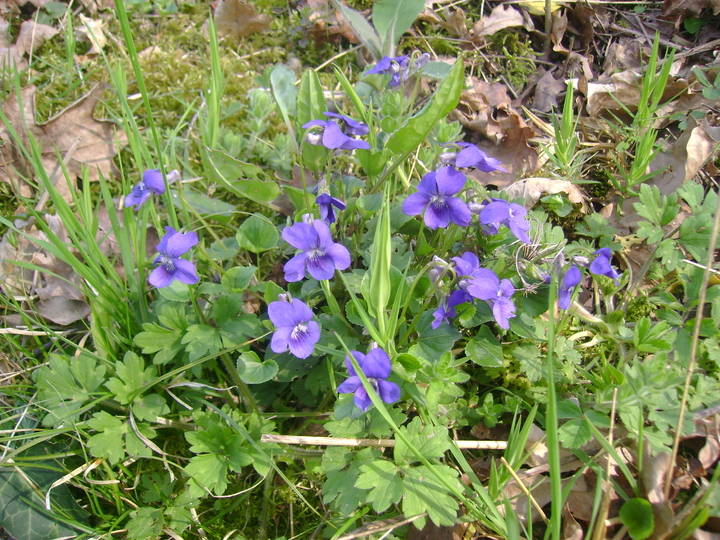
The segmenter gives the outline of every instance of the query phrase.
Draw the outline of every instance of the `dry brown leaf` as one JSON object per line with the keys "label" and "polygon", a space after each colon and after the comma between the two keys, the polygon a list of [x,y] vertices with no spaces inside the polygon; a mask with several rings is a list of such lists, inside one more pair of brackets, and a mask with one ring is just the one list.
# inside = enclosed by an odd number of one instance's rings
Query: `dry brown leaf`
{"label": "dry brown leaf", "polygon": [[547,71],[540,67],[541,76],[537,82],[533,102],[532,109],[539,112],[547,113],[557,108],[557,96],[567,88],[567,83],[562,79],[556,79],[551,71]]}
{"label": "dry brown leaf", "polygon": [[720,0],[665,0],[662,11],[663,16],[670,20],[674,20],[677,28],[682,23],[685,18],[699,15],[705,9],[711,9],[714,15],[720,14]]}
{"label": "dry brown leaf", "polygon": [[455,38],[466,39],[469,37],[465,12],[461,8],[457,8],[453,11],[451,13],[448,7],[442,11],[445,19],[440,21],[440,23],[450,36]]}
{"label": "dry brown leaf", "polygon": [[522,13],[512,6],[501,4],[493,9],[490,15],[484,16],[474,24],[470,32],[473,40],[478,41],[487,36],[490,36],[505,28],[516,27],[525,27],[526,30],[530,31],[534,29],[532,22],[529,18],[524,17]]}
{"label": "dry brown leaf", "polygon": [[608,46],[602,68],[603,72],[599,77],[601,80],[609,77],[616,72],[627,71],[639,71],[642,65],[641,58],[643,57],[648,58],[650,54],[650,49],[645,39],[621,37],[617,41],[612,43]]}
{"label": "dry brown leaf", "polygon": [[[93,118],[93,111],[104,90],[104,86],[98,85],[85,96],[59,113],[42,125],[37,123],[34,103],[36,88],[32,85],[22,89],[20,99],[13,93],[2,106],[3,111],[14,128],[23,146],[28,149],[31,135],[42,149],[42,163],[49,178],[59,178],[55,186],[66,200],[71,200],[69,187],[59,168],[58,152],[65,161],[72,180],[82,175],[83,168],[87,168],[90,181],[97,181],[100,174],[109,179],[115,169],[113,159],[117,152],[116,144],[126,141],[125,133],[112,122]],[[0,132],[0,138],[4,143],[0,152],[0,176],[20,190],[25,196],[29,196],[29,189],[24,179],[34,178],[34,172],[17,148],[17,143],[5,126]]]}
{"label": "dry brown leaf", "polygon": [[22,23],[15,45],[20,54],[32,53],[43,45],[45,41],[55,36],[58,32],[58,30],[48,25],[36,23],[30,19]]}
{"label": "dry brown leaf", "polygon": [[504,190],[508,195],[511,200],[518,198],[525,198],[525,207],[529,209],[533,206],[546,194],[550,194],[563,193],[567,195],[568,199],[571,203],[581,205],[581,211],[586,213],[587,209],[585,197],[580,189],[570,181],[547,178],[528,178],[516,182]]}
{"label": "dry brown leaf", "polygon": [[103,49],[107,42],[107,39],[104,34],[103,29],[105,25],[105,22],[101,20],[94,20],[81,14],[80,15],[81,26],[78,27],[78,31],[85,41],[89,41],[92,45],[91,49],[87,52],[87,56],[95,56],[101,54]]}
{"label": "dry brown leaf", "polygon": [[309,20],[313,26],[309,31],[309,37],[311,37],[317,47],[327,42],[333,42],[338,41],[341,37],[346,39],[353,44],[358,44],[359,40],[352,27],[339,9],[335,9],[330,6],[327,0],[309,0],[308,4],[313,10],[309,17]]}
{"label": "dry brown leaf", "polygon": [[663,492],[664,488],[666,475],[669,467],[673,466],[671,453],[666,451],[651,453],[650,445],[646,443],[643,447],[643,466],[640,475],[647,500],[653,504],[667,502]]}
{"label": "dry brown leaf", "polygon": [[6,73],[12,73],[13,66],[16,66],[18,70],[24,69],[27,65],[22,53],[16,46],[11,44],[9,32],[9,23],[0,17],[0,81],[4,78]]}
{"label": "dry brown leaf", "polygon": [[552,13],[551,28],[551,32],[550,34],[553,45],[553,50],[565,54],[569,52],[561,43],[567,29],[568,21],[565,10],[559,10]]}
{"label": "dry brown leaf", "polygon": [[[602,114],[608,111],[622,111],[624,107],[633,112],[637,110],[637,105],[640,99],[641,83],[640,73],[629,70],[611,75],[609,79],[600,80],[596,83],[589,83],[586,94],[588,114],[592,117]],[[687,81],[679,79],[668,83],[660,102],[663,103],[671,99],[677,99],[689,90]]]}
{"label": "dry brown leaf", "polygon": [[229,36],[237,38],[242,38],[252,33],[263,32],[269,28],[272,20],[267,14],[257,14],[256,9],[253,3],[242,0],[219,0],[214,11],[214,16],[218,34],[221,37]]}

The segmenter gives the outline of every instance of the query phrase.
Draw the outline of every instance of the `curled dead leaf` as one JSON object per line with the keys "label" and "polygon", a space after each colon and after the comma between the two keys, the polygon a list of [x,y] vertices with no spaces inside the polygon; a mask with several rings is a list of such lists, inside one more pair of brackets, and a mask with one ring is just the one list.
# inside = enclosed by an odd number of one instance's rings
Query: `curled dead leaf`
{"label": "curled dead leaf", "polygon": [[581,205],[581,210],[583,213],[587,212],[587,206],[585,197],[581,190],[570,181],[547,178],[527,178],[516,182],[504,190],[508,195],[510,199],[525,198],[525,207],[529,209],[537,203],[543,195],[562,193],[567,195],[569,202]]}
{"label": "curled dead leaf", "polygon": [[242,0],[219,0],[214,11],[214,16],[218,34],[221,37],[232,36],[230,37],[241,38],[253,33],[262,32],[266,31],[270,26],[272,20],[268,15],[256,13],[256,9],[253,3]]}
{"label": "curled dead leaf", "polygon": [[505,28],[518,27],[523,27],[529,31],[533,30],[534,26],[531,20],[514,7],[504,4],[500,4],[493,9],[490,15],[484,16],[474,24],[470,32],[471,38],[474,42],[482,41],[483,38],[494,34]]}

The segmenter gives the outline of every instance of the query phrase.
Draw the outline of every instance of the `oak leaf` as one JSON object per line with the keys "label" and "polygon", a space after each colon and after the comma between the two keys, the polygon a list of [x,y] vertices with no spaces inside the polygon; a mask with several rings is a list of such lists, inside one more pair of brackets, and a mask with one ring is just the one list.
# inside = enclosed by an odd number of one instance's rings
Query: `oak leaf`
{"label": "oak leaf", "polygon": [[105,88],[99,84],[86,95],[43,124],[37,124],[35,104],[36,87],[31,85],[22,89],[19,97],[13,92],[2,106],[2,110],[8,122],[0,130],[0,139],[3,143],[0,153],[0,178],[15,186],[24,197],[32,193],[26,181],[35,178],[36,174],[20,147],[29,149],[31,136],[40,148],[42,164],[48,178],[55,182],[57,189],[66,200],[71,200],[69,187],[60,167],[59,155],[65,162],[71,181],[81,176],[84,168],[88,170],[89,181],[98,181],[101,174],[108,179],[115,170],[113,159],[117,153],[117,145],[126,141],[126,134],[111,121],[97,120],[93,117],[93,112]]}

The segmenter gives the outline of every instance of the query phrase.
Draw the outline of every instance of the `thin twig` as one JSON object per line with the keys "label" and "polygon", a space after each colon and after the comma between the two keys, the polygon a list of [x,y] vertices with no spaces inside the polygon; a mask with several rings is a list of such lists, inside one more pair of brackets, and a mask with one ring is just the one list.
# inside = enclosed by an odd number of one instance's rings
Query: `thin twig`
{"label": "thin twig", "polygon": [[[397,442],[393,439],[363,439],[328,437],[296,436],[270,434],[263,434],[260,442],[301,445],[330,446],[346,446],[355,447],[359,446],[376,447],[394,447]],[[461,449],[476,449],[499,450],[507,448],[507,441],[480,441],[462,440],[453,442]]]}

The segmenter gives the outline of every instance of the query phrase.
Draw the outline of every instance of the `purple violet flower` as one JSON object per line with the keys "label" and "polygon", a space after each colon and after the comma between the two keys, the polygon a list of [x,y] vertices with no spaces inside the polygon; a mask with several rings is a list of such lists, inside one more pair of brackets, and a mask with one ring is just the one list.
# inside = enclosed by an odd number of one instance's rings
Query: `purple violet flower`
{"label": "purple violet flower", "polygon": [[459,198],[453,196],[464,188],[466,180],[466,175],[447,165],[436,172],[432,171],[424,175],[418,186],[418,191],[407,197],[403,203],[402,210],[407,215],[418,215],[424,212],[424,222],[430,229],[445,228],[452,222],[461,226],[469,225],[472,215],[466,203]]}
{"label": "purple violet flower", "polygon": [[[165,191],[165,186],[162,174],[159,169],[151,169],[144,172],[142,176],[142,180],[132,188],[131,192],[127,195],[124,202],[124,206],[128,207],[137,206],[139,209],[153,194],[162,195]],[[177,180],[180,177],[178,171],[174,170],[167,174],[167,179],[169,184]]]}
{"label": "purple violet flower", "polygon": [[476,145],[459,141],[456,145],[464,148],[457,154],[455,161],[455,166],[460,168],[473,167],[483,172],[487,173],[497,171],[508,172],[501,164],[499,160],[488,156],[485,152],[479,149]]}
{"label": "purple violet flower", "polygon": [[283,239],[296,248],[302,251],[285,264],[284,268],[286,281],[293,282],[302,280],[308,272],[316,280],[331,279],[336,269],[345,270],[351,265],[350,252],[342,245],[333,241],[329,227],[322,220],[314,220],[312,224],[299,222],[285,228],[282,233]]}
{"label": "purple violet flower", "polygon": [[525,244],[531,243],[530,239],[527,233],[530,229],[530,225],[525,218],[527,211],[523,206],[500,199],[492,199],[492,201],[481,209],[479,216],[481,225],[497,231],[501,224],[506,225],[515,236]]}
{"label": "purple violet flower", "polygon": [[580,282],[582,278],[582,273],[574,264],[565,272],[558,290],[558,306],[560,309],[567,310],[570,306],[572,295],[576,287]]}
{"label": "purple violet flower", "polygon": [[160,288],[168,286],[176,279],[184,284],[194,284],[198,282],[199,278],[196,272],[195,266],[192,262],[179,258],[198,243],[197,232],[180,233],[170,226],[165,226],[166,234],[157,246],[158,256],[154,259],[154,264],[159,265],[151,273],[148,280],[151,285]]}
{"label": "purple violet flower", "polygon": [[407,55],[395,57],[384,56],[377,64],[365,73],[365,75],[378,74],[388,74],[393,76],[387,86],[392,88],[397,87],[425,65],[430,59],[429,53],[424,53],[411,63],[410,59]]}
{"label": "purple violet flower", "polygon": [[344,128],[342,131],[348,135],[356,136],[363,136],[369,134],[369,128],[365,123],[357,121],[345,115],[329,112],[324,112],[323,114],[329,117],[338,119],[342,122],[341,129]]}
{"label": "purple violet flower", "polygon": [[281,300],[272,302],[268,305],[268,315],[271,321],[277,328],[271,339],[271,350],[276,353],[283,353],[289,349],[290,353],[299,358],[304,359],[312,354],[315,344],[320,340],[320,326],[312,320],[313,312],[304,302],[296,299],[288,301]]}
{"label": "purple violet flower", "polygon": [[473,252],[464,252],[461,256],[450,259],[455,262],[455,268],[457,276],[462,277],[474,277],[475,273],[480,267],[479,259]]}
{"label": "purple violet flower", "polygon": [[[356,351],[350,352],[373,388],[384,403],[391,404],[397,402],[401,396],[400,387],[395,383],[385,380],[391,375],[391,362],[386,352],[380,348],[376,348],[369,351],[366,355]],[[342,393],[354,393],[354,404],[364,412],[369,408],[372,402],[351,362],[349,357],[346,357],[346,364],[350,377],[337,387],[337,392]]]}
{"label": "purple violet flower", "polygon": [[498,276],[492,270],[481,268],[476,271],[472,280],[470,280],[465,290],[473,297],[486,301],[492,309],[494,317],[499,326],[505,329],[509,329],[509,319],[515,316],[515,306],[511,299],[515,289],[510,280],[506,279],[500,280]]}
{"label": "purple violet flower", "polygon": [[433,314],[434,320],[431,324],[432,329],[438,329],[443,323],[449,323],[451,318],[454,318],[457,314],[455,307],[459,305],[473,301],[473,299],[468,293],[461,289],[457,289],[448,296],[444,296],[440,301],[440,305]]}
{"label": "purple violet flower", "polygon": [[595,252],[596,257],[594,259],[590,264],[589,269],[592,274],[606,276],[614,280],[616,285],[618,284],[618,279],[621,274],[616,271],[611,265],[612,252],[610,248],[601,248]]}
{"label": "purple violet flower", "polygon": [[343,115],[325,112],[324,114],[331,117],[337,118],[345,129],[344,131],[340,124],[332,119],[327,121],[319,120],[313,120],[303,125],[304,129],[316,127],[321,127],[322,131],[313,131],[308,133],[307,140],[310,144],[324,146],[329,149],[355,150],[356,149],[370,149],[370,145],[365,141],[357,140],[348,135],[363,135],[369,132],[368,126]]}
{"label": "purple violet flower", "polygon": [[318,206],[321,219],[327,224],[330,225],[336,221],[336,213],[334,207],[339,210],[343,210],[347,207],[344,202],[338,199],[333,197],[327,193],[323,193],[316,198],[316,203]]}

